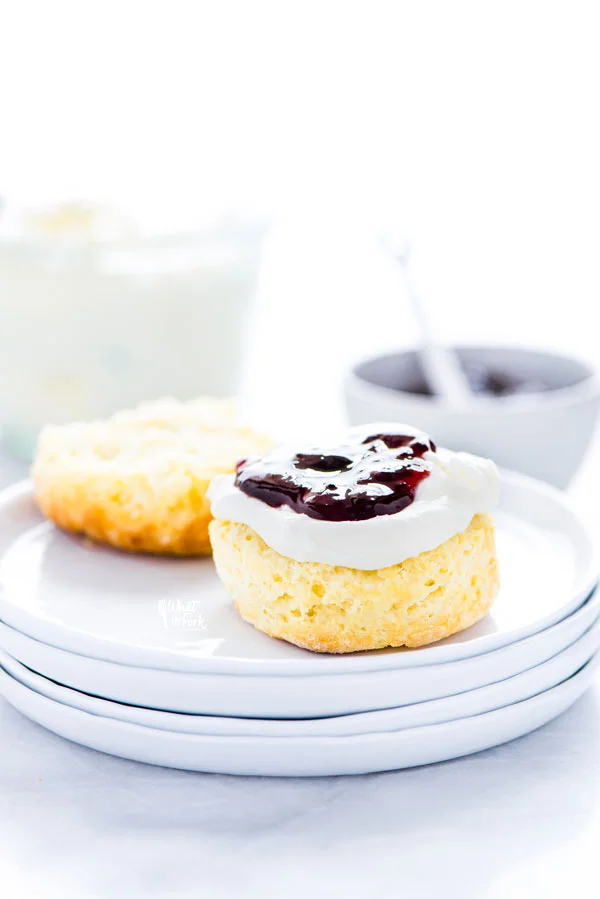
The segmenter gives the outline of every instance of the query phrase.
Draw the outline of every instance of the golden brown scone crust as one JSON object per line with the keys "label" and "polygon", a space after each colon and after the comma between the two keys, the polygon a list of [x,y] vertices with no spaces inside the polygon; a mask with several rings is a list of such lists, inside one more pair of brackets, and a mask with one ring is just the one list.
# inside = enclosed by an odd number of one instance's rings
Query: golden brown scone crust
{"label": "golden brown scone crust", "polygon": [[316,652],[342,653],[398,646],[418,647],[437,641],[472,625],[486,614],[498,590],[498,572],[493,522],[489,515],[476,515],[466,529],[432,550],[393,566],[373,571],[365,571],[310,562],[298,562],[281,555],[271,548],[247,525],[216,519],[209,526],[216,568],[242,617],[263,632]]}
{"label": "golden brown scone crust", "polygon": [[263,452],[270,446],[270,439],[239,424],[234,404],[229,401],[201,399],[184,403],[173,400],[163,400],[120,413],[105,421],[47,427],[41,434],[32,471],[37,501],[43,513],[61,528],[128,551],[177,555],[203,555],[211,552],[208,530],[211,514],[206,492],[213,475],[232,472],[238,460],[252,454]]}

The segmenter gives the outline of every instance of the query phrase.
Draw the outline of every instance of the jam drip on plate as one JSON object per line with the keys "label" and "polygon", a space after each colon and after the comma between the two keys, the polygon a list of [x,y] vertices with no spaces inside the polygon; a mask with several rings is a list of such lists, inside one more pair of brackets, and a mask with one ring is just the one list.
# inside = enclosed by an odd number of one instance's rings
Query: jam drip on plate
{"label": "jam drip on plate", "polygon": [[317,519],[331,521],[358,521],[399,512],[412,503],[419,483],[429,475],[430,469],[423,457],[427,451],[435,451],[435,445],[429,439],[412,435],[374,434],[361,442],[341,445],[329,453],[318,449],[291,455],[285,450],[278,450],[258,459],[243,460],[238,465],[235,483],[242,492],[273,507],[287,505],[297,512]]}

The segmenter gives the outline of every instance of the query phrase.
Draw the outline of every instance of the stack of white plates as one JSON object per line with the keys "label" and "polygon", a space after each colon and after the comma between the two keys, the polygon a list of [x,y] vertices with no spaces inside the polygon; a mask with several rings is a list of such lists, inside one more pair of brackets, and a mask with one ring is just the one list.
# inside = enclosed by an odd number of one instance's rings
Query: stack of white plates
{"label": "stack of white plates", "polygon": [[155,764],[209,772],[269,775],[325,775],[388,770],[445,760],[498,745],[543,725],[571,705],[588,686],[600,652],[600,590],[595,594],[596,570],[591,544],[581,524],[559,492],[524,477],[504,473],[497,524],[502,587],[492,612],[479,624],[440,643],[417,650],[391,650],[342,656],[313,654],[261,634],[238,618],[209,561],[162,559],[123,554],[65,535],[41,518],[28,483],[9,489],[0,498],[0,688],[9,702],[34,721],[68,739],[111,754]]}

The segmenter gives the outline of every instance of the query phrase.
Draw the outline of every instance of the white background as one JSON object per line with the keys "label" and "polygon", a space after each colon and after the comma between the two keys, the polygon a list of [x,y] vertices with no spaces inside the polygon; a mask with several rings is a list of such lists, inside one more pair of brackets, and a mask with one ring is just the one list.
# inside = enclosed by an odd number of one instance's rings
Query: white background
{"label": "white background", "polygon": [[[159,219],[206,218],[227,205],[264,206],[277,217],[246,388],[272,400],[285,419],[285,405],[310,397],[312,410],[321,413],[337,401],[339,379],[348,361],[373,350],[414,341],[415,334],[392,269],[377,254],[373,235],[385,220],[399,223],[413,236],[418,283],[432,304],[440,334],[444,339],[502,341],[558,346],[597,358],[596,310],[600,287],[600,243],[599,10],[594,2],[269,2],[34,2],[5,5],[0,36],[0,191],[14,199],[88,197],[141,207]],[[323,364],[331,352],[337,361],[333,372]],[[277,377],[265,375],[264,357]]]}
{"label": "white background", "polygon": [[[245,390],[251,402],[270,407],[285,426],[299,416],[339,416],[339,379],[353,357],[416,338],[394,271],[377,252],[374,236],[383,221],[398,221],[413,235],[419,284],[432,303],[440,332],[445,338],[557,346],[599,359],[596,320],[599,291],[600,185],[598,6],[591,2],[245,2],[30,2],[0,4],[0,193],[27,200],[75,196],[142,205],[160,216],[210,216],[223,205],[264,205],[279,218],[267,251]],[[302,782],[258,781],[195,776],[120,762],[67,744],[24,721],[3,702],[0,706],[0,729],[6,735],[1,762],[0,872],[7,895],[50,896],[287,895],[400,895],[502,897],[555,897],[584,885],[598,846],[598,689],[553,725],[512,745],[456,763],[377,777]]]}

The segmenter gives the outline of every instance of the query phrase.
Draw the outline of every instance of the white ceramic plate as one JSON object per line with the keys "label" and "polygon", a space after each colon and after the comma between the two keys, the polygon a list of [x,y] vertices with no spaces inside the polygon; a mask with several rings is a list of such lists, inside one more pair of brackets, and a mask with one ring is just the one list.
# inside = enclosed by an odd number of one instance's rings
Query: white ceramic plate
{"label": "white ceramic plate", "polygon": [[216,575],[212,561],[152,558],[120,553],[64,534],[43,519],[34,505],[30,483],[10,488],[0,496],[0,619],[29,636],[52,645],[98,659],[165,670],[237,674],[319,675],[413,667],[472,657],[529,636],[565,618],[582,603],[593,587],[597,574],[591,544],[583,526],[559,491],[520,475],[502,473],[502,505],[497,517],[502,588],[490,615],[470,629],[434,645],[416,650],[393,650],[338,656],[314,654],[260,633],[240,619]]}
{"label": "white ceramic plate", "polygon": [[485,687],[440,699],[387,710],[308,720],[279,720],[220,717],[164,712],[104,700],[60,685],[37,674],[0,650],[0,667],[23,685],[55,701],[92,714],[166,731],[209,735],[294,737],[299,736],[330,736],[393,731],[441,723],[488,712],[530,698],[555,686],[572,676],[591,659],[600,647],[600,618],[579,640],[547,661],[522,673]]}
{"label": "white ceramic plate", "polygon": [[444,723],[395,731],[349,736],[254,737],[202,735],[164,731],[99,716],[61,704],[25,687],[0,669],[0,688],[9,702],[29,718],[57,734],[82,745],[124,758],[163,766],[207,772],[247,775],[276,776],[307,776],[355,774],[403,768],[447,760],[495,746],[530,732],[551,720],[572,705],[588,686],[597,662],[597,656],[576,674],[561,684],[532,698],[488,713]]}
{"label": "white ceramic plate", "polygon": [[513,676],[544,662],[573,643],[594,623],[600,611],[600,589],[591,599],[569,617],[542,632],[508,646],[467,659],[406,669],[303,676],[209,674],[171,671],[123,665],[89,658],[44,644],[0,623],[0,647],[31,669],[64,685],[107,699],[138,706],[172,712],[254,718],[316,718],[391,708],[441,698],[491,684]]}

